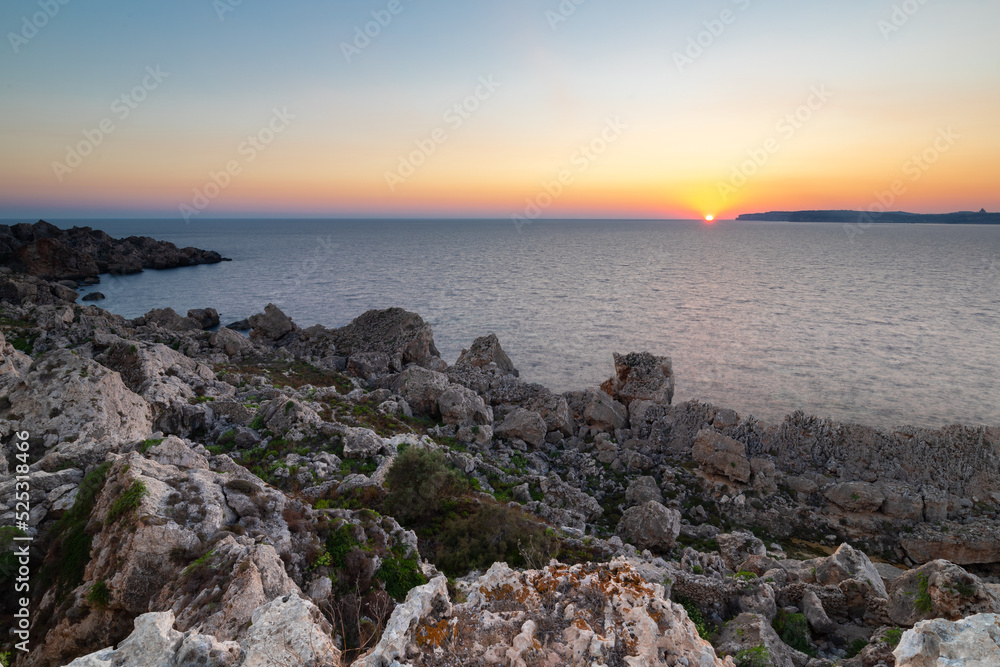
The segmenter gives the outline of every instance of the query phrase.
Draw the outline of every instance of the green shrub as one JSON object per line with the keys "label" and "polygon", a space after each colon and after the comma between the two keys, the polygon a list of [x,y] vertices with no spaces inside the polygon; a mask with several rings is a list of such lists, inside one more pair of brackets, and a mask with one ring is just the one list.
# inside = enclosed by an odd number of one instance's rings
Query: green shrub
{"label": "green shrub", "polygon": [[139,445],[139,451],[144,454],[148,452],[152,448],[162,443],[165,440],[162,438],[160,439],[148,439]]}
{"label": "green shrub", "polygon": [[710,633],[709,627],[698,607],[692,600],[680,595],[676,595],[673,600],[682,606],[685,610],[690,620],[695,626],[701,639],[708,641]]}
{"label": "green shrub", "polygon": [[264,426],[264,419],[263,415],[258,415],[250,422],[249,427],[256,431],[260,431]]}
{"label": "green shrub", "polygon": [[846,650],[845,658],[852,658],[857,656],[869,643],[863,638],[859,637],[852,641],[848,648]]}
{"label": "green shrub", "polygon": [[428,520],[437,515],[446,500],[453,498],[467,490],[468,485],[457,471],[448,467],[443,453],[419,448],[409,448],[397,457],[387,474],[386,483],[390,491],[386,501],[386,507],[390,514],[402,522],[420,522]]}
{"label": "green shrub", "polygon": [[736,663],[737,667],[769,667],[771,664],[771,656],[766,646],[762,644],[757,646],[740,650],[733,656]]}
{"label": "green shrub", "polygon": [[929,591],[929,580],[927,574],[919,573],[917,579],[917,592],[914,601],[914,605],[916,610],[926,614],[932,610],[933,606]]}
{"label": "green shrub", "polygon": [[343,568],[346,563],[346,556],[353,548],[359,546],[360,542],[355,538],[350,525],[345,523],[335,530],[331,532],[327,539],[325,544],[327,553],[330,557],[330,566],[337,568]]}
{"label": "green shrub", "polygon": [[43,588],[50,584],[58,586],[60,594],[82,583],[85,568],[90,559],[90,553],[92,538],[86,529],[98,495],[104,486],[111,463],[103,463],[85,476],[78,490],[73,507],[59,519],[52,531],[53,541],[49,553],[54,555],[45,563],[40,573],[40,581]]}
{"label": "green shrub", "polygon": [[892,649],[896,648],[901,640],[902,636],[904,632],[902,628],[894,627],[887,630],[885,634],[885,641]]}
{"label": "green shrub", "polygon": [[110,590],[104,580],[100,580],[90,587],[86,597],[87,601],[97,608],[102,609],[107,608],[110,603]]}
{"label": "green shrub", "polygon": [[422,573],[415,558],[406,559],[393,554],[385,557],[375,576],[379,580],[383,582],[386,592],[397,601],[403,601],[410,590],[415,587],[427,583],[427,579]]}
{"label": "green shrub", "polygon": [[117,498],[108,512],[105,520],[109,523],[114,523],[124,516],[134,513],[141,503],[141,498],[149,493],[144,483],[140,480],[135,480],[130,487]]}
{"label": "green shrub", "polygon": [[816,652],[811,643],[811,637],[807,620],[804,614],[790,614],[779,608],[771,626],[785,644],[812,657],[816,657]]}

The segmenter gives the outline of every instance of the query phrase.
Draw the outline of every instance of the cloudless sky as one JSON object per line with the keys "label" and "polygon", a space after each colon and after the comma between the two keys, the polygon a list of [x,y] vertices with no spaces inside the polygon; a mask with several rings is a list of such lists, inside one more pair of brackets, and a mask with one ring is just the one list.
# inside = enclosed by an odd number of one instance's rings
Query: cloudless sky
{"label": "cloudless sky", "polygon": [[[119,216],[180,217],[185,207],[201,216],[393,216],[698,217],[777,209],[870,207],[895,186],[889,209],[923,212],[1000,208],[1000,39],[1000,2],[989,0],[688,1],[668,0],[327,0],[104,0],[4,0],[0,16],[0,218]],[[138,86],[141,102],[121,100]]]}

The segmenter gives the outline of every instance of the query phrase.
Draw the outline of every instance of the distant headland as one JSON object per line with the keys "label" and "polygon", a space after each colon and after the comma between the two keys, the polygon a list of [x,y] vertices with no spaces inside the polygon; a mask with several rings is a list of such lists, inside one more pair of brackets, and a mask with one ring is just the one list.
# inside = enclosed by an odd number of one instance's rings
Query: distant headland
{"label": "distant headland", "polygon": [[990,213],[982,208],[979,212],[965,211],[941,214],[921,214],[902,212],[884,212],[880,213],[859,211],[841,210],[779,211],[738,215],[737,220],[746,221],[824,222],[833,223],[845,223],[856,222],[860,219],[881,223],[940,224],[1000,224],[1000,213]]}

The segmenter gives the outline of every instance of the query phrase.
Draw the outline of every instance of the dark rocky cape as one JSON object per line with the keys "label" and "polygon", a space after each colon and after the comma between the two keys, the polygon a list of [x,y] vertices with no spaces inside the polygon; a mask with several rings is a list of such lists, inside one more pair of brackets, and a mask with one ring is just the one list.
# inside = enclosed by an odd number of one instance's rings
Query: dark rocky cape
{"label": "dark rocky cape", "polygon": [[74,227],[66,231],[41,220],[34,224],[0,225],[0,265],[36,276],[56,280],[70,280],[96,282],[99,274],[108,273],[119,275],[137,273],[145,269],[164,269],[229,261],[217,252],[202,250],[193,247],[179,248],[172,243],[136,236],[116,240],[104,232],[87,227]]}
{"label": "dark rocky cape", "polygon": [[918,214],[903,212],[892,212],[876,213],[860,211],[842,210],[774,211],[763,213],[742,214],[736,219],[743,221],[823,222],[840,223],[877,222],[881,223],[938,224],[1000,224],[1000,213],[988,213],[984,209],[977,212],[966,211],[943,214]]}

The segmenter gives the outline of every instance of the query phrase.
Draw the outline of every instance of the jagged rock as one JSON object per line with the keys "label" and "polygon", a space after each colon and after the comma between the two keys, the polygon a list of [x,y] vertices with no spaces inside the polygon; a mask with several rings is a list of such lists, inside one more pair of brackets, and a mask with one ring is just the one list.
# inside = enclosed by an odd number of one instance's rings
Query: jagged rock
{"label": "jagged rock", "polygon": [[363,428],[350,428],[344,436],[344,457],[356,459],[369,459],[381,453],[385,447],[383,440],[373,431]]}
{"label": "jagged rock", "polygon": [[602,390],[587,390],[586,405],[583,412],[583,416],[587,424],[600,430],[611,432],[624,427],[627,423],[627,412],[625,407]]}
{"label": "jagged rock", "polygon": [[360,353],[375,353],[385,355],[388,365],[386,372],[400,372],[408,363],[442,370],[446,365],[438,364],[440,354],[434,344],[432,328],[418,315],[399,308],[391,308],[386,310],[371,310],[361,315],[346,326],[334,331],[333,338],[340,353],[351,358]]}
{"label": "jagged rock", "polygon": [[379,667],[390,664],[432,664],[435,655],[445,655],[455,664],[544,664],[557,665],[596,664],[628,664],[643,665],[684,664],[702,667],[734,667],[731,659],[718,659],[711,646],[701,638],[681,607],[667,600],[663,586],[645,582],[628,560],[618,559],[609,564],[589,563],[570,567],[554,563],[543,569],[515,572],[503,563],[495,563],[484,575],[466,585],[467,601],[450,604],[443,577],[411,592],[406,603],[396,608],[378,647],[358,663],[359,667]]}
{"label": "jagged rock", "polygon": [[933,667],[957,665],[964,667],[994,667],[1000,664],[1000,614],[978,614],[953,622],[938,619],[918,622],[914,628],[905,632],[893,653],[896,667]]}
{"label": "jagged rock", "polygon": [[889,598],[888,615],[895,624],[903,626],[912,626],[919,621],[936,618],[955,620],[977,613],[1000,613],[1000,598],[991,590],[984,586],[980,579],[957,565],[943,560],[936,560],[906,572],[892,582]]}
{"label": "jagged rock", "polygon": [[506,416],[503,422],[494,428],[494,434],[500,437],[508,439],[520,439],[535,447],[541,445],[545,438],[547,427],[543,418],[538,413],[520,408],[518,408]]}
{"label": "jagged rock", "polygon": [[918,494],[914,494],[903,488],[895,488],[885,485],[882,489],[885,496],[885,500],[881,510],[887,517],[916,521],[923,520],[924,503],[922,497]]}
{"label": "jagged rock", "polygon": [[150,410],[146,402],[127,388],[120,375],[93,361],[80,357],[68,350],[56,350],[37,359],[8,397],[9,405],[5,410],[0,407],[0,421],[9,420],[12,430],[24,430],[41,439],[49,462],[54,468],[59,462],[96,463],[102,461],[105,454],[149,436],[152,430]]}
{"label": "jagged rock", "polygon": [[623,355],[613,354],[616,375],[604,383],[601,388],[626,406],[630,406],[632,401],[639,400],[667,404],[671,403],[674,390],[674,379],[670,357],[657,357],[646,352]]}
{"label": "jagged rock", "polygon": [[816,631],[822,634],[832,634],[836,632],[838,626],[829,617],[824,609],[821,601],[814,591],[809,590],[803,595],[802,602],[802,606],[803,612],[810,626]]}
{"label": "jagged rock", "polygon": [[198,469],[209,470],[208,460],[201,454],[195,451],[181,439],[174,436],[169,436],[160,443],[150,448],[147,453],[150,458],[162,464],[175,466],[182,469]]}
{"label": "jagged rock", "polygon": [[194,320],[199,323],[201,329],[209,329],[220,325],[220,319],[218,313],[214,308],[206,308],[204,309],[192,309],[187,311],[187,317]]}
{"label": "jagged rock", "polygon": [[759,614],[742,613],[725,625],[716,645],[719,653],[723,654],[734,655],[744,650],[753,649],[760,646],[765,647],[770,658],[769,665],[776,667],[804,667],[810,661],[808,656],[784,644],[771,626],[768,620]]}
{"label": "jagged rock", "polygon": [[773,494],[777,492],[776,469],[774,463],[766,459],[760,458],[753,458],[749,460],[752,473],[752,485],[754,490],[762,494],[769,495]]}
{"label": "jagged rock", "polygon": [[833,485],[822,491],[825,497],[838,506],[850,512],[875,512],[880,509],[885,500],[884,496],[877,486],[864,482],[847,482]]}
{"label": "jagged rock", "polygon": [[641,549],[649,549],[665,552],[672,548],[680,531],[681,514],[677,511],[667,508],[655,500],[650,500],[644,504],[627,509],[616,527],[615,534],[630,543]]}
{"label": "jagged rock", "polygon": [[294,398],[281,395],[261,406],[259,414],[264,424],[273,432],[282,434],[295,427],[307,424],[317,424],[322,421],[317,413]]}
{"label": "jagged rock", "polygon": [[766,549],[764,543],[748,531],[733,531],[735,532],[718,534],[715,538],[719,546],[719,551],[727,568],[733,572],[737,571],[738,566],[750,557],[755,555],[762,556],[766,555]]}
{"label": "jagged rock", "polygon": [[540,487],[544,495],[542,502],[547,506],[554,508],[567,510],[582,517],[586,521],[593,521],[603,513],[603,509],[595,499],[582,491],[568,484],[555,475],[551,475],[540,481]]}
{"label": "jagged rock", "polygon": [[206,405],[192,404],[200,396],[207,396],[214,399],[230,397],[236,392],[232,386],[217,380],[214,373],[208,366],[162,344],[132,344],[122,341],[113,344],[97,358],[104,365],[119,372],[127,385],[150,404],[154,427],[162,432],[185,436],[209,425]]}
{"label": "jagged rock", "polygon": [[132,322],[137,326],[155,326],[174,332],[196,331],[201,329],[200,323],[195,319],[188,317],[182,317],[171,308],[154,309]]}
{"label": "jagged rock", "polygon": [[746,454],[745,447],[741,442],[725,436],[711,429],[701,429],[695,439],[691,454],[706,471],[724,476],[734,481],[745,483],[750,481],[752,471]]}
{"label": "jagged rock", "polygon": [[841,585],[850,580],[855,580],[865,582],[871,586],[875,595],[881,598],[888,598],[888,594],[881,577],[873,564],[866,554],[844,543],[837,550],[834,554],[824,559],[816,567],[815,577],[820,584],[829,585]]}
{"label": "jagged rock", "polygon": [[491,333],[484,337],[477,338],[468,349],[462,350],[454,366],[470,366],[479,368],[495,366],[500,372],[516,377],[520,374],[501,347],[496,334]]}
{"label": "jagged rock", "polygon": [[908,557],[916,563],[924,563],[937,559],[947,560],[961,565],[985,563],[994,563],[1000,561],[1000,527],[993,520],[967,520],[960,533],[952,532],[943,532],[934,527],[923,525],[912,533],[901,536],[900,544]]}
{"label": "jagged rock", "polygon": [[251,346],[251,344],[248,339],[230,328],[222,328],[212,334],[209,341],[213,348],[222,350],[228,356],[233,356],[239,353],[243,350]]}
{"label": "jagged rock", "polygon": [[20,381],[21,377],[27,373],[33,361],[30,356],[14,348],[6,339],[0,330],[0,394],[6,394],[13,385]]}
{"label": "jagged rock", "polygon": [[98,291],[93,291],[83,296],[81,300],[86,302],[103,300],[107,297],[104,294]]}
{"label": "jagged rock", "polygon": [[441,373],[417,366],[412,366],[391,379],[388,383],[388,388],[394,393],[399,395],[408,403],[415,414],[430,416],[438,416],[440,412],[438,401],[442,394],[449,389],[448,376]]}
{"label": "jagged rock", "polygon": [[248,320],[251,329],[250,334],[251,340],[272,343],[276,342],[297,329],[296,324],[276,306],[272,303],[268,303],[263,314],[259,313],[251,316]]}
{"label": "jagged rock", "polygon": [[482,398],[469,389],[460,385],[451,385],[437,397],[438,410],[443,421],[447,424],[458,426],[488,425],[493,423],[493,409],[485,404]]}
{"label": "jagged rock", "polygon": [[333,642],[331,627],[315,605],[292,593],[267,604],[253,612],[250,626],[240,641],[246,655],[241,667],[271,667],[275,665],[295,665],[299,667],[339,667],[341,654]]}
{"label": "jagged rock", "polygon": [[636,478],[630,482],[625,495],[626,504],[630,506],[641,505],[649,501],[663,502],[663,496],[654,478],[649,476],[642,476]]}

